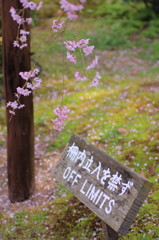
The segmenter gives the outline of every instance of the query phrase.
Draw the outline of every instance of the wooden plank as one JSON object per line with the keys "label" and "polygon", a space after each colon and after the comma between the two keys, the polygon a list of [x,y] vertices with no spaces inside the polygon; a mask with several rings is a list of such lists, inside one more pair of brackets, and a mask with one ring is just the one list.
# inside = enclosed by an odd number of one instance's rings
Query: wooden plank
{"label": "wooden plank", "polygon": [[145,198],[150,190],[152,185],[151,183],[130,169],[106,154],[101,150],[89,143],[85,140],[76,135],[73,135],[62,154],[60,159],[54,171],[54,175],[59,182],[66,187],[82,202],[89,208],[116,232],[125,235],[128,231]]}
{"label": "wooden plank", "polygon": [[[33,96],[31,95],[28,97],[21,97],[20,102],[25,105],[25,108],[17,111],[15,116],[10,120],[11,115],[9,113],[7,108],[7,128],[8,132],[7,141],[7,151],[8,173],[8,177],[9,197],[12,202],[21,201],[29,198],[33,191],[34,187],[34,138],[33,115]],[[18,48],[13,47],[13,41],[16,39],[18,26],[16,22],[12,19],[9,12],[12,5],[16,9],[21,9],[22,7],[19,0],[2,0],[2,17],[3,51],[3,77],[5,88],[5,97],[6,103],[15,100],[15,93],[18,86],[22,87],[24,83],[18,73],[22,71],[29,71],[31,67],[30,60],[30,41],[28,41],[28,47],[21,50]],[[27,12],[25,16],[29,17],[29,12]]]}

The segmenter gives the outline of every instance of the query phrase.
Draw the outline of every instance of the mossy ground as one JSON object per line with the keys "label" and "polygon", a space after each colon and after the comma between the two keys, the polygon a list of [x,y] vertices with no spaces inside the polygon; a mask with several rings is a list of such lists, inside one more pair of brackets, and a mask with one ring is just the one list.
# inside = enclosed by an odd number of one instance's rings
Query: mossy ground
{"label": "mossy ground", "polygon": [[[119,161],[143,175],[154,184],[152,190],[142,207],[129,233],[120,239],[126,240],[130,239],[137,240],[155,240],[159,239],[159,218],[158,220],[159,207],[158,203],[159,197],[159,86],[158,72],[159,73],[157,61],[159,57],[159,45],[156,37],[150,38],[152,29],[147,30],[147,35],[138,33],[137,38],[132,36],[136,35],[136,29],[133,29],[135,23],[130,23],[133,27],[128,31],[128,27],[123,28],[124,22],[119,21],[110,26],[104,19],[82,19],[70,25],[69,29],[61,39],[48,47],[51,31],[50,27],[51,19],[41,21],[41,25],[33,27],[32,42],[32,49],[35,53],[34,60],[36,59],[42,66],[42,71],[41,76],[43,80],[42,88],[35,93],[35,127],[36,135],[40,135],[41,141],[45,141],[46,151],[58,151],[63,149],[68,141],[72,133],[78,134],[84,137],[89,141],[105,151]],[[56,199],[43,206],[16,213],[11,216],[7,214],[0,214],[0,233],[4,240],[37,239],[53,239],[61,240],[66,239],[71,240],[76,239],[80,240],[87,239],[103,239],[100,220],[65,189],[57,185]],[[100,55],[100,64],[98,68],[102,75],[99,87],[95,88],[89,88],[89,83],[86,82],[78,83],[73,79],[73,72],[77,69],[82,69],[81,65],[77,66],[73,66],[69,63],[65,62],[65,51],[62,43],[65,39],[72,40],[76,34],[76,29],[78,29],[79,38],[88,36],[96,47],[96,54]],[[63,88],[63,79],[65,84],[64,91],[63,104],[70,108],[71,112],[63,130],[60,134],[54,133],[51,120],[54,116],[53,109],[60,104]],[[5,133],[4,127],[5,121],[3,110],[0,115],[0,130]],[[0,139],[0,145],[3,146],[4,142]],[[138,62],[135,66],[134,64],[137,58]],[[127,63],[127,59],[131,59],[129,63]],[[131,60],[133,53],[135,57]],[[112,59],[114,53],[116,57]]]}

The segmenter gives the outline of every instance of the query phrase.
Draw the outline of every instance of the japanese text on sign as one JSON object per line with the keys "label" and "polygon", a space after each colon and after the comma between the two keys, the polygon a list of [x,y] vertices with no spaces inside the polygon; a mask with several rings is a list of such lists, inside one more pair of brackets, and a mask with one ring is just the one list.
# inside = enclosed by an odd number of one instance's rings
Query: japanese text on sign
{"label": "japanese text on sign", "polygon": [[[133,186],[133,182],[131,181],[123,182],[122,174],[121,174],[117,171],[114,173],[112,173],[110,168],[108,167],[107,169],[103,169],[102,165],[103,164],[99,161],[96,167],[94,167],[94,157],[92,156],[88,157],[85,149],[82,151],[80,151],[78,146],[76,146],[74,142],[69,148],[68,147],[66,158],[72,163],[76,164],[76,167],[81,168],[81,169],[86,171],[88,173],[87,174],[91,175],[96,178],[97,181],[103,186],[105,186],[108,191],[113,192],[118,191],[118,195],[121,196],[125,194],[125,193],[128,189],[130,190]],[[115,205],[115,200],[113,199],[96,186],[92,184],[86,178],[82,186],[79,190],[81,194],[82,194],[86,197],[94,204],[100,209],[104,209],[106,214],[110,214],[112,210]],[[71,186],[73,186],[79,182],[82,178],[82,174],[80,174],[71,167],[67,167],[64,171],[63,175],[63,179],[71,183]]]}

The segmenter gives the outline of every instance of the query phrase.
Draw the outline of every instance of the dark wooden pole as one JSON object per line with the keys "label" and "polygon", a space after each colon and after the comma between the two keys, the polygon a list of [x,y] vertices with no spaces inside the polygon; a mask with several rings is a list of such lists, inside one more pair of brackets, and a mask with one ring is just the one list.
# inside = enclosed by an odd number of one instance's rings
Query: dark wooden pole
{"label": "dark wooden pole", "polygon": [[103,230],[104,238],[103,240],[118,240],[119,238],[118,233],[117,233],[103,221],[102,222],[102,226]]}
{"label": "dark wooden pole", "polygon": [[[8,110],[6,110],[7,126],[7,151],[8,173],[8,179],[9,197],[12,202],[21,201],[29,198],[33,191],[34,187],[34,138],[33,115],[33,96],[31,95],[28,97],[22,97],[20,100],[22,104],[25,104],[25,108],[16,111],[16,115],[10,120],[11,115]],[[3,75],[5,90],[5,97],[6,103],[10,101],[14,101],[15,97],[14,94],[18,86],[22,87],[24,82],[19,76],[19,72],[27,71],[30,70],[30,40],[28,40],[28,47],[21,50],[13,46],[13,42],[16,38],[18,26],[16,22],[12,20],[9,12],[12,5],[16,9],[21,9],[22,7],[19,0],[1,0],[2,6],[2,26],[3,48]],[[25,14],[29,16],[29,12]]]}

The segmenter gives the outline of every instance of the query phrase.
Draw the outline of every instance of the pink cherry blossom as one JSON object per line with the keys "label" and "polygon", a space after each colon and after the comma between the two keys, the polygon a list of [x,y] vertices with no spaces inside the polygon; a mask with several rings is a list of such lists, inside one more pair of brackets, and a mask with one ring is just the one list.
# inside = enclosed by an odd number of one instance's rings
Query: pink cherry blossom
{"label": "pink cherry blossom", "polygon": [[28,8],[32,9],[30,10],[35,10],[37,8],[37,4],[33,2],[28,2]]}
{"label": "pink cherry blossom", "polygon": [[78,15],[74,12],[67,12],[67,15],[68,19],[72,20],[76,20],[78,17]]}
{"label": "pink cherry blossom", "polygon": [[15,115],[15,111],[9,110],[9,112],[10,114]]}
{"label": "pink cherry blossom", "polygon": [[70,108],[69,110],[66,106],[62,106],[64,107],[59,107],[54,110],[55,115],[57,115],[57,118],[53,119],[52,120],[53,124],[54,122],[54,129],[60,131],[62,130],[62,125],[63,127],[64,122],[68,116],[69,111],[70,113]]}
{"label": "pink cherry blossom", "polygon": [[20,37],[20,41],[23,43],[27,41],[27,39],[26,35],[21,35]]}
{"label": "pink cherry blossom", "polygon": [[77,80],[81,81],[85,81],[89,79],[85,76],[84,76],[79,72],[75,72],[74,76]]}
{"label": "pink cherry blossom", "polygon": [[21,47],[18,48],[22,49],[28,46],[26,43],[19,46]]}
{"label": "pink cherry blossom", "polygon": [[27,83],[26,87],[32,90],[34,90],[41,86],[41,84],[42,80],[39,78],[35,77],[34,79],[33,77],[32,83],[28,82]]}
{"label": "pink cherry blossom", "polygon": [[25,105],[24,104],[20,104],[18,107],[18,109],[21,109],[25,107]]}
{"label": "pink cherry blossom", "polygon": [[96,74],[93,80],[92,79],[92,83],[88,86],[92,87],[95,86],[93,87],[97,87],[99,83],[99,79],[101,79],[101,77],[99,73],[100,72],[96,72]]}
{"label": "pink cherry blossom", "polygon": [[95,78],[94,78],[92,82],[89,86],[91,87],[95,86],[93,87],[97,87],[99,84],[99,80]]}
{"label": "pink cherry blossom", "polygon": [[97,56],[95,56],[95,58],[89,66],[88,65],[86,69],[89,70],[95,68],[98,63],[99,57]]}
{"label": "pink cherry blossom", "polygon": [[53,20],[52,24],[52,28],[54,32],[58,32],[59,29],[61,29],[64,23],[64,21],[60,22],[57,20]]}
{"label": "pink cherry blossom", "polygon": [[36,10],[34,9],[39,10],[41,8],[43,3],[41,2],[38,4],[32,1],[24,0],[20,0],[21,4],[22,4],[23,8],[27,9],[28,8],[32,10]]}
{"label": "pink cherry blossom", "polygon": [[100,72],[96,72],[95,78],[100,79],[101,79],[101,77],[99,73]]}
{"label": "pink cherry blossom", "polygon": [[33,79],[33,85],[32,90],[34,90],[41,86],[41,84],[42,80],[40,78],[36,77],[34,78]]}
{"label": "pink cherry blossom", "polygon": [[90,55],[93,51],[94,50],[94,46],[88,46],[84,48],[83,47],[83,51],[85,55],[86,56]]}
{"label": "pink cherry blossom", "polygon": [[77,47],[77,42],[75,41],[66,41],[63,43],[67,46],[65,47],[70,51],[75,51],[75,50]]}
{"label": "pink cherry blossom", "polygon": [[30,79],[31,75],[30,70],[29,72],[25,71],[27,72],[20,72],[19,74],[24,80],[28,81]]}
{"label": "pink cherry blossom", "polygon": [[26,31],[22,29],[20,31],[20,35],[29,35],[31,33],[28,31]]}
{"label": "pink cherry blossom", "polygon": [[32,18],[26,18],[25,21],[29,26],[32,22]]}
{"label": "pink cherry blossom", "polygon": [[59,119],[60,118],[61,120],[65,120],[68,116],[67,114],[70,112],[70,109],[69,109],[65,106],[61,107],[59,107],[54,110],[55,115],[57,115]]}
{"label": "pink cherry blossom", "polygon": [[17,40],[16,39],[13,43],[13,46],[16,47],[20,47],[20,46]]}
{"label": "pink cherry blossom", "polygon": [[[62,9],[66,12],[68,19],[73,20],[78,18],[77,12],[82,10],[83,9],[83,5],[81,4],[76,4],[76,5],[71,3],[66,0],[60,0],[61,9]],[[82,3],[83,0],[80,1]]]}
{"label": "pink cherry blossom", "polygon": [[31,94],[31,91],[27,90],[29,89],[20,88],[22,87],[17,87],[17,92],[19,95],[28,96]]}
{"label": "pink cherry blossom", "polygon": [[13,42],[13,46],[18,48],[23,49],[23,48],[28,46],[27,41],[27,35],[31,34],[29,32],[24,30],[25,28],[26,30],[26,25],[29,24],[27,25],[31,24],[32,20],[32,18],[24,18],[24,13],[25,9],[38,10],[41,8],[42,4],[42,2],[41,2],[38,4],[32,1],[24,0],[19,0],[22,5],[23,9],[19,10],[17,10],[13,7],[10,8],[10,13],[13,20],[14,21],[16,21],[19,26],[20,32],[18,31],[17,37],[15,41]]}
{"label": "pink cherry blossom", "polygon": [[6,107],[10,107],[14,109],[14,110],[18,108],[18,104],[17,101],[9,102],[11,101],[8,102]]}
{"label": "pink cherry blossom", "polygon": [[[34,90],[39,87],[42,81],[41,79],[36,76],[39,72],[39,69],[33,69],[33,70],[22,72],[19,73],[19,74],[22,78],[22,79],[26,80],[26,83],[22,86],[24,87],[17,87],[17,92],[15,94],[16,100],[12,102],[8,102],[7,105],[7,107],[10,107],[11,109],[9,112],[14,115],[15,115],[15,111],[16,109],[20,109],[24,107],[25,105],[19,103],[19,102],[21,95],[25,96],[29,96],[32,92]],[[31,82],[28,81],[31,79]]]}
{"label": "pink cherry blossom", "polygon": [[27,81],[26,87],[30,89],[33,89],[33,87],[32,83],[28,82]]}
{"label": "pink cherry blossom", "polygon": [[31,78],[33,78],[41,71],[39,69],[35,69],[33,70],[22,72],[19,73],[19,74],[23,79],[27,81]]}
{"label": "pink cherry blossom", "polygon": [[83,6],[79,4],[80,5],[75,5],[71,3],[70,3],[66,0],[60,0],[61,8],[62,9],[66,12],[72,12],[81,11],[83,8]]}
{"label": "pink cherry blossom", "polygon": [[64,122],[58,118],[54,119],[52,119],[52,121],[54,124],[54,129],[60,131],[62,130],[62,127]]}
{"label": "pink cherry blossom", "polygon": [[10,12],[12,17],[14,21],[16,21],[18,25],[20,25],[24,23],[25,22],[24,18],[17,14],[15,9],[12,7],[11,6]]}
{"label": "pink cherry blossom", "polygon": [[40,10],[43,4],[42,0],[37,6],[36,10]]}
{"label": "pink cherry blossom", "polygon": [[22,48],[27,46],[27,35],[31,34],[30,33],[29,31],[26,31],[22,29],[20,30],[19,41],[19,48]]}
{"label": "pink cherry blossom", "polygon": [[71,62],[75,64],[76,64],[76,56],[72,54],[69,52],[67,52],[67,59]]}
{"label": "pink cherry blossom", "polygon": [[88,46],[89,42],[90,39],[81,39],[81,40],[77,42],[77,46],[80,48],[86,48]]}
{"label": "pink cherry blossom", "polygon": [[24,8],[28,8],[28,4],[29,4],[28,0],[19,0],[23,7]]}

